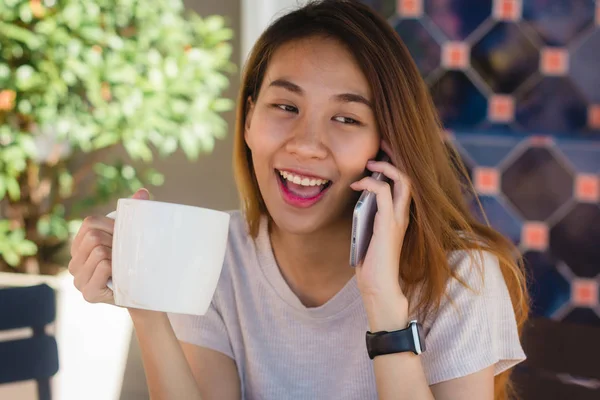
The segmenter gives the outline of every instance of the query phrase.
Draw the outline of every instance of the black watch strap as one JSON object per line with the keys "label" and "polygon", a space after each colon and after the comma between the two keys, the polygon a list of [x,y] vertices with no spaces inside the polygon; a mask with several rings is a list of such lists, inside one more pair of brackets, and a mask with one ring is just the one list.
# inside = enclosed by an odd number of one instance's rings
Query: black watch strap
{"label": "black watch strap", "polygon": [[412,352],[416,354],[420,354],[425,350],[425,346],[421,326],[415,321],[411,321],[408,327],[404,329],[390,332],[384,331],[373,333],[367,331],[366,340],[368,355],[372,359],[379,355],[391,354],[405,352]]}

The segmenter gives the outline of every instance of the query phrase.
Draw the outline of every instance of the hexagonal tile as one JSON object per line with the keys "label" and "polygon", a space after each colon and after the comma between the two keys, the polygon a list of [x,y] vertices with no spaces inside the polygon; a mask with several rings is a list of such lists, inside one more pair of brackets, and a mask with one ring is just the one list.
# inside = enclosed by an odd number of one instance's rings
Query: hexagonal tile
{"label": "hexagonal tile", "polygon": [[[506,208],[496,197],[490,196],[479,196],[480,201],[484,212],[491,226],[510,240],[516,245],[520,244],[522,224],[520,219],[511,211]],[[474,214],[481,222],[485,222],[485,219],[477,205],[473,203],[472,207]]]}
{"label": "hexagonal tile", "polygon": [[498,23],[478,42],[472,47],[471,56],[471,63],[473,67],[496,93],[511,93],[538,71],[539,61],[539,52],[536,44],[529,39],[517,24],[509,23]]}
{"label": "hexagonal tile", "polygon": [[440,79],[431,86],[431,93],[441,118],[445,126],[452,129],[467,128],[473,127],[485,119],[487,112],[487,100],[464,73],[456,71],[447,71]]}
{"label": "hexagonal tile", "polygon": [[564,260],[578,277],[589,278],[595,278],[600,272],[600,206],[597,204],[582,204],[575,205],[573,209],[560,220],[550,231],[550,245],[554,254],[558,257]]}
{"label": "hexagonal tile", "polygon": [[600,316],[593,310],[589,308],[575,308],[566,315],[562,320],[562,321],[570,323],[600,326]]}
{"label": "hexagonal tile", "polygon": [[529,290],[532,300],[531,312],[533,316],[540,316],[550,318],[561,308],[568,305],[570,298],[570,284],[555,268],[556,261],[546,253],[531,251],[523,255],[526,268],[531,277],[528,283]]}
{"label": "hexagonal tile", "polygon": [[427,77],[430,73],[440,66],[441,47],[419,20],[400,20],[394,26],[395,30],[401,38],[409,50],[423,77]]}
{"label": "hexagonal tile", "polygon": [[593,103],[600,103],[600,75],[598,71],[600,64],[600,29],[597,29],[593,34],[586,38],[584,42],[578,47],[574,49],[570,57],[570,78],[574,81],[576,86],[580,89],[589,101]]}
{"label": "hexagonal tile", "polygon": [[502,191],[522,214],[526,219],[536,221],[544,221],[571,198],[574,179],[573,174],[569,167],[558,161],[554,154],[548,148],[538,147],[530,147],[515,160],[511,164],[505,171],[502,177]]}
{"label": "hexagonal tile", "polygon": [[491,16],[492,8],[492,0],[479,0],[475,1],[469,0],[425,0],[425,10],[430,19],[444,32],[448,39],[460,41],[465,39],[487,19]]}
{"label": "hexagonal tile", "polygon": [[585,100],[568,79],[556,77],[547,77],[517,98],[517,109],[516,116],[517,122],[529,131],[562,134],[581,131],[587,126],[587,105]]}
{"label": "hexagonal tile", "polygon": [[523,19],[528,21],[547,44],[562,46],[568,44],[581,33],[592,26],[594,21],[595,9],[594,0],[529,0],[523,2]]}

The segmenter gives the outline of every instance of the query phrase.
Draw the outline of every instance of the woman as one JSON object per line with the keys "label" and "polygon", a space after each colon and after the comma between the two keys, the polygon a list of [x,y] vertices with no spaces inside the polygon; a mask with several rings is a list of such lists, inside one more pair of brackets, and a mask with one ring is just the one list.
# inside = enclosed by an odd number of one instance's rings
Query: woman
{"label": "woman", "polygon": [[[441,129],[424,82],[402,42],[384,20],[356,1],[324,1],[307,5],[276,20],[258,40],[247,63],[240,91],[234,153],[236,178],[243,204],[242,213],[232,213],[229,243],[223,271],[209,312],[204,316],[187,316],[129,309],[142,350],[149,391],[153,399],[432,399],[505,399],[509,369],[525,358],[517,336],[528,312],[523,272],[510,244],[492,229],[477,222],[470,214],[463,198],[456,159],[442,141]],[[89,279],[100,260],[94,259],[94,246],[111,246],[113,221],[96,217],[87,219],[73,244],[71,270],[88,301],[111,302],[112,294],[106,286]],[[371,241],[364,261],[356,269],[348,266],[353,208],[362,190],[375,192],[378,207]],[[382,172],[392,183],[378,182],[369,176],[371,172]],[[412,335],[415,319],[425,327],[423,336]],[[391,162],[372,161],[381,149],[390,156]],[[382,339],[365,339],[367,330]],[[136,198],[148,198],[147,191],[138,191]]]}

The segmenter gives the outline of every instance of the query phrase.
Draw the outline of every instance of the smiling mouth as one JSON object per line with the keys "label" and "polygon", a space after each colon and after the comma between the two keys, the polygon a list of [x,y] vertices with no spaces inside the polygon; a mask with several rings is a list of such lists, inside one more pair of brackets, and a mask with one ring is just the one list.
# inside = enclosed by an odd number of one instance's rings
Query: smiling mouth
{"label": "smiling mouth", "polygon": [[330,187],[332,183],[330,180],[308,177],[284,171],[276,170],[277,175],[283,187],[292,195],[299,198],[308,200],[319,197],[324,191]]}

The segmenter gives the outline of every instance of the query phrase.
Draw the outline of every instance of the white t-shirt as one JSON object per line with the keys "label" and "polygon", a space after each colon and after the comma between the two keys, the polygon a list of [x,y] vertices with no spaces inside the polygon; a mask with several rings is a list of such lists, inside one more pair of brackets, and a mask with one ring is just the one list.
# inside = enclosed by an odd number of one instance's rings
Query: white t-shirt
{"label": "white t-shirt", "polygon": [[[169,315],[173,328],[179,340],[221,352],[235,361],[241,381],[243,398],[248,400],[319,399],[377,399],[374,371],[366,350],[365,333],[369,330],[366,314],[355,278],[351,279],[339,293],[320,307],[306,308],[286,283],[278,268],[271,247],[265,218],[256,241],[247,233],[245,221],[241,212],[232,212],[228,246],[222,273],[210,308],[205,316]],[[436,314],[424,322],[427,351],[420,356],[428,383],[433,384],[470,374],[493,365],[497,374],[526,359],[519,340],[511,301],[496,258],[487,252],[481,259],[484,272],[483,281],[479,266],[474,266],[466,252],[455,252],[450,254],[459,274],[474,291],[467,289],[455,280],[449,281],[447,293],[452,301],[444,301]]]}

